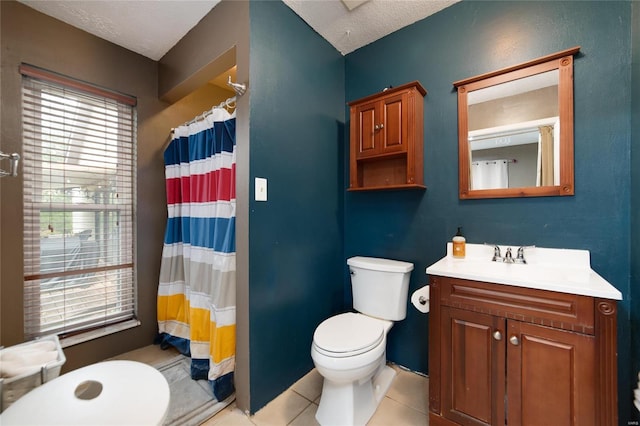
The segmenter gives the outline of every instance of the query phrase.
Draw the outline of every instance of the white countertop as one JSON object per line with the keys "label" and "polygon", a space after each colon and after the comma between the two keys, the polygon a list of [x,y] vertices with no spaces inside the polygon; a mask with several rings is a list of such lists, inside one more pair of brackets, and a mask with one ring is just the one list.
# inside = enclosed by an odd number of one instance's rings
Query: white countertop
{"label": "white countertop", "polygon": [[[533,247],[525,249],[524,254],[527,264],[491,262],[494,251],[493,246],[481,244],[466,244],[466,256],[463,260],[452,257],[452,244],[448,243],[446,256],[426,269],[427,274],[522,287],[610,299],[622,300],[621,292],[590,268],[590,256],[588,250],[558,249]],[[505,255],[508,246],[500,245],[501,255]],[[513,258],[516,258],[518,246],[512,246]]]}

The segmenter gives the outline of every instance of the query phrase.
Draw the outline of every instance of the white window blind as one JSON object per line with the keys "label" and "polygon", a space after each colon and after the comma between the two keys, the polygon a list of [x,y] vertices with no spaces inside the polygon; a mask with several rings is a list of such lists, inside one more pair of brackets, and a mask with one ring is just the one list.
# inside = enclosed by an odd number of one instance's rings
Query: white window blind
{"label": "white window blind", "polygon": [[29,338],[52,333],[67,335],[98,328],[134,318],[136,306],[135,254],[136,116],[135,99],[23,64],[19,69],[23,76],[22,97],[24,199],[24,297],[25,337]]}

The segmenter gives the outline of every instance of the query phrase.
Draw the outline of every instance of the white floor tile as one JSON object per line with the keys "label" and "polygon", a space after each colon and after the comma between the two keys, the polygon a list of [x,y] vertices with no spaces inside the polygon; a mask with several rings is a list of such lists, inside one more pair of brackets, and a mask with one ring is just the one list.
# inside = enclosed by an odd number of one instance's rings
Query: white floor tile
{"label": "white floor tile", "polygon": [[312,403],[308,400],[290,389],[288,389],[260,410],[253,416],[249,419],[257,426],[282,426],[286,425],[292,421],[306,409]]}
{"label": "white floor tile", "polygon": [[391,387],[387,393],[387,397],[416,410],[422,413],[428,414],[428,378],[395,366],[394,368],[397,372]]}
{"label": "white floor tile", "polygon": [[428,416],[423,413],[417,411],[387,397],[385,397],[381,402],[377,410],[371,419],[367,424],[367,426],[419,426],[428,425]]}
{"label": "white floor tile", "polygon": [[169,348],[165,350],[162,350],[159,345],[150,345],[110,358],[112,360],[128,360],[142,362],[151,365],[155,365],[171,359],[180,354],[175,348]]}
{"label": "white floor tile", "polygon": [[320,426],[315,417],[318,407],[316,404],[310,404],[304,411],[289,424],[289,426]]}
{"label": "white floor tile", "polygon": [[304,376],[293,385],[292,385],[291,389],[308,399],[308,400],[313,401],[317,400],[321,394],[322,390],[323,378],[314,367],[309,373]]}
{"label": "white floor tile", "polygon": [[247,415],[237,408],[234,402],[210,419],[204,422],[201,426],[254,426]]}

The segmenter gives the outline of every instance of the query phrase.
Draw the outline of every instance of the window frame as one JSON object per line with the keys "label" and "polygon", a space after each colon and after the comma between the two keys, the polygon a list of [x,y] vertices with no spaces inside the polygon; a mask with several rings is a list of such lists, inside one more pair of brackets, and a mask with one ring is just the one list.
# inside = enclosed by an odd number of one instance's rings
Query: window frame
{"label": "window frame", "polygon": [[[137,99],[133,97],[26,64],[20,64],[19,71],[23,78],[21,86],[23,91],[22,116],[25,121],[25,105],[24,92],[31,80],[37,80],[39,84],[46,85],[99,100],[108,100],[109,104],[118,103],[117,116],[121,118],[120,111],[124,107],[131,125],[127,127],[129,137],[117,136],[115,146],[131,143],[127,150],[117,152],[115,159],[120,160],[127,155],[129,169],[122,173],[120,161],[116,161],[115,176],[125,178],[125,191],[128,197],[126,202],[86,204],[77,204],[70,202],[35,201],[36,191],[29,201],[26,193],[23,205],[25,211],[24,228],[25,264],[24,277],[24,327],[25,339],[50,334],[58,334],[62,339],[63,347],[139,325],[137,317],[138,305],[137,261],[136,257],[137,237],[136,221],[137,179]],[[125,261],[98,266],[67,270],[67,266],[63,264],[63,271],[43,272],[40,260],[42,244],[39,234],[41,229],[40,220],[45,210],[69,212],[94,212],[107,217],[116,213],[118,232],[116,239],[117,250],[109,249],[109,253],[117,253],[117,258],[125,257]],[[84,324],[80,321],[69,325],[69,318],[64,314],[61,326],[50,329],[43,329],[41,315],[40,302],[44,293],[40,284],[43,279],[58,277],[62,278],[82,274],[110,273],[117,274],[124,272],[131,281],[124,284],[131,286],[125,291],[116,290],[116,299],[127,300],[126,309],[113,315],[105,315],[103,320],[92,320]],[[109,284],[105,274],[101,282],[109,290],[120,288],[120,282]],[[30,144],[37,145],[36,140],[27,142],[26,128],[23,120],[23,150]],[[69,150],[79,157],[89,142],[80,141],[77,150]],[[23,172],[29,173],[29,156],[23,155]],[[121,211],[126,211],[127,220],[121,228]],[[29,178],[36,179],[37,172],[29,176],[25,175],[25,187]],[[42,109],[44,97],[40,96],[36,105]],[[110,305],[105,299],[101,308],[97,308],[96,313]],[[121,183],[117,183],[117,194],[121,194]],[[42,124],[42,120],[33,118],[33,123]],[[72,234],[60,238],[65,243]],[[102,137],[106,140],[110,135],[103,132]],[[41,156],[31,159],[43,161]],[[94,224],[94,233],[99,232]],[[40,298],[35,303],[33,297]],[[93,123],[90,117],[86,122]],[[66,283],[63,288],[66,296]],[[116,132],[122,129],[116,126]],[[102,258],[96,254],[95,259]],[[32,267],[27,267],[29,261]],[[38,326],[33,326],[35,320]],[[34,269],[35,264],[40,266]]]}

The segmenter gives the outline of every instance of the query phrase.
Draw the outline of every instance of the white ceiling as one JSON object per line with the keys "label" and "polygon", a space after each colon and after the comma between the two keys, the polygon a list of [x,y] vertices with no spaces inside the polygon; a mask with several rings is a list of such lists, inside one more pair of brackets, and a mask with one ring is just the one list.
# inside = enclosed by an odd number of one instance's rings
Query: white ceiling
{"label": "white ceiling", "polygon": [[460,0],[369,0],[350,11],[343,2],[336,0],[282,0],[287,5],[318,33],[344,55],[358,49],[402,28],[427,17],[455,3]]}
{"label": "white ceiling", "polygon": [[22,3],[57,19],[154,60],[158,60],[168,51],[221,0],[127,0],[123,1],[101,0],[17,0]]}
{"label": "white ceiling", "polygon": [[[166,53],[221,0],[17,0],[22,3],[48,15],[154,60],[158,60]],[[282,0],[310,26],[344,55],[441,10],[460,0]]]}

